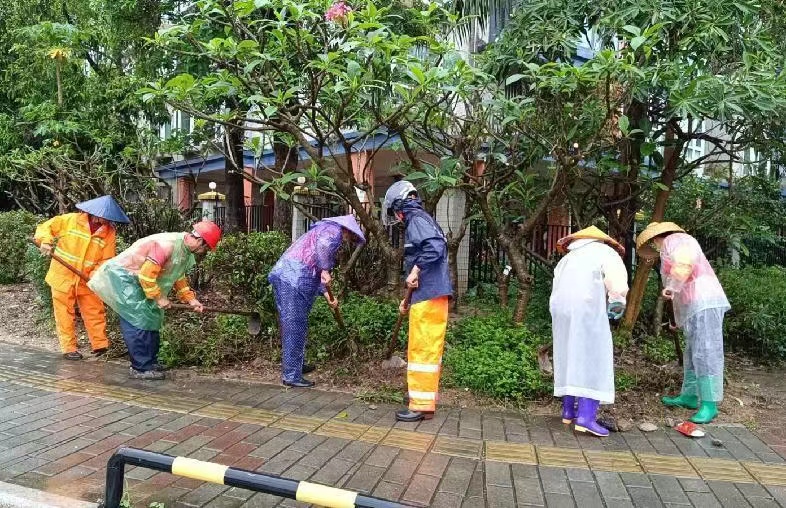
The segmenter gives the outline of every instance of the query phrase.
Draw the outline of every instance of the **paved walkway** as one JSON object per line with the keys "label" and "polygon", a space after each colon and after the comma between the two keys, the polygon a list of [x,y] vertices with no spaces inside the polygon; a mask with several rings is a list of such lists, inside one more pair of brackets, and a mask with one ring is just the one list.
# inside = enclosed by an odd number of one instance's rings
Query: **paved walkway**
{"label": "paved walkway", "polygon": [[[380,405],[376,410],[346,394],[219,381],[147,382],[127,380],[127,367],[114,363],[67,362],[54,355],[4,344],[0,357],[0,480],[94,502],[102,496],[106,461],[119,445],[131,446],[351,489],[417,506],[505,507],[510,506],[786,506],[786,464],[781,454],[742,426],[708,426],[709,438],[693,441],[667,429],[648,434],[634,431],[601,439],[574,435],[556,419],[527,419],[516,413],[443,408],[434,420],[417,424],[395,423],[393,406]],[[164,502],[166,507],[229,507],[300,506],[293,501],[200,482],[140,468],[127,469],[131,506],[147,508],[152,501]],[[722,447],[712,446],[711,438],[722,440]]]}

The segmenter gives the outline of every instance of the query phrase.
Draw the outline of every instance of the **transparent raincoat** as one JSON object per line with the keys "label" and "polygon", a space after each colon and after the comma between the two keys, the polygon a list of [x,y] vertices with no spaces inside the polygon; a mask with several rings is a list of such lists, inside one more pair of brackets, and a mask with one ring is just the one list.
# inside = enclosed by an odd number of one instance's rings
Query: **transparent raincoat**
{"label": "transparent raincoat", "polygon": [[566,396],[585,397],[609,404],[614,402],[615,392],[612,336],[607,314],[607,304],[614,302],[624,302],[628,291],[626,270],[620,255],[605,243],[595,240],[581,239],[572,241],[568,247],[569,253],[560,261],[555,269],[553,288],[550,300],[550,309],[552,317],[554,370],[554,395],[558,397]]}
{"label": "transparent raincoat", "polygon": [[274,266],[270,273],[269,278],[271,282],[297,288],[299,292],[314,299],[325,290],[320,281],[320,275],[322,270],[331,271],[336,261],[336,255],[342,243],[342,227],[337,223],[326,221],[318,221],[309,231],[298,238],[285,252]]}
{"label": "transparent raincoat", "polygon": [[674,291],[673,305],[676,323],[680,328],[684,326],[689,318],[700,311],[708,309],[730,309],[729,303],[717,277],[697,241],[690,235],[683,233],[675,233],[667,236],[660,251],[661,265],[661,272],[664,288]]}
{"label": "transparent raincoat", "polygon": [[339,216],[325,219],[314,224],[311,229],[295,241],[280,258],[271,271],[268,278],[273,287],[282,339],[282,381],[287,382],[298,382],[302,377],[302,371],[308,326],[308,315],[316,298],[327,290],[321,283],[321,271],[332,271],[343,238],[342,227],[354,233],[359,241],[364,241],[363,234],[354,218],[350,216]]}
{"label": "transparent raincoat", "polygon": [[176,281],[190,270],[195,265],[195,257],[185,244],[185,233],[163,233],[149,236],[139,240],[119,255],[105,263],[95,272],[87,286],[123,318],[137,328],[152,331],[159,330],[163,323],[164,312],[154,301],[146,297],[138,278],[140,269],[148,257],[167,259],[156,281],[161,289],[161,295],[168,295]]}
{"label": "transparent raincoat", "polygon": [[684,353],[684,374],[682,394],[697,395],[704,401],[721,401],[723,397],[723,380],[724,360],[722,323],[725,314],[731,307],[717,277],[696,240],[690,234],[676,233],[666,236],[660,251],[663,287],[674,291],[673,304],[676,324],[685,330],[686,346]]}

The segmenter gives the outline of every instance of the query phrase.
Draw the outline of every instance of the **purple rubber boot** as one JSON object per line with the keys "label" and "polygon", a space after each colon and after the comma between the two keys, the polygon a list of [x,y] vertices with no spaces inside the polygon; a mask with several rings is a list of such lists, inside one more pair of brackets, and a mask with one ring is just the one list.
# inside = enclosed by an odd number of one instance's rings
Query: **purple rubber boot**
{"label": "purple rubber boot", "polygon": [[567,395],[562,397],[562,424],[572,424],[576,416],[576,397]]}
{"label": "purple rubber boot", "polygon": [[575,429],[577,432],[588,433],[601,437],[605,437],[609,435],[609,431],[597,423],[596,418],[598,408],[600,404],[599,401],[590,398],[578,397],[578,415],[575,421]]}

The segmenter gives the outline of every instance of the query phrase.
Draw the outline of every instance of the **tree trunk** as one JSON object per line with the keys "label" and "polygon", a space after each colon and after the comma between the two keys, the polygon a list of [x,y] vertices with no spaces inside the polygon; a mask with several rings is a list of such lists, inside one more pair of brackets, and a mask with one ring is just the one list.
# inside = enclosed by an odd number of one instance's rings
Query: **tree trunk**
{"label": "tree trunk", "polygon": [[244,166],[244,131],[239,128],[227,127],[225,138],[225,179],[226,201],[226,215],[223,227],[225,233],[229,232],[246,231],[246,220],[244,196],[244,180],[243,176]]}
{"label": "tree trunk", "polygon": [[[275,157],[275,170],[281,174],[293,172],[297,170],[298,162],[298,151],[297,147],[292,147],[278,140],[274,140],[273,145],[273,149]],[[292,230],[293,208],[290,200],[285,200],[276,195],[275,202],[272,229],[286,234],[287,236],[291,235]],[[290,185],[286,190],[290,195],[295,185]]]}
{"label": "tree trunk", "polygon": [[515,324],[520,324],[524,322],[526,315],[527,306],[529,302],[531,294],[532,277],[528,270],[526,259],[521,248],[516,244],[515,240],[503,235],[499,236],[499,243],[507,253],[509,262],[515,272],[516,278],[519,284],[515,308],[514,309],[513,320]]}
{"label": "tree trunk", "polygon": [[665,298],[661,295],[662,288],[662,284],[659,277],[658,280],[658,296],[652,322],[652,326],[651,335],[655,337],[660,337],[663,327],[663,323],[665,303]]}
{"label": "tree trunk", "polygon": [[469,198],[465,194],[465,204],[463,213],[462,222],[455,234],[451,229],[447,236],[447,245],[449,266],[451,283],[454,291],[454,297],[451,301],[451,310],[455,312],[458,308],[458,294],[459,290],[458,265],[458,251],[469,226],[467,218],[471,213],[471,203]]}
{"label": "tree trunk", "polygon": [[[635,220],[639,205],[637,196],[639,190],[638,177],[641,158],[641,139],[637,137],[624,139],[620,151],[620,161],[622,166],[628,168],[625,179],[615,184],[615,190],[613,201],[621,203],[618,216],[613,208],[609,213],[610,235],[622,243],[625,248],[624,262],[628,276],[628,284],[632,284],[633,274],[633,253],[635,249],[634,234]],[[634,99],[627,109],[626,114],[630,121],[631,129],[639,129],[646,115],[646,105]]]}
{"label": "tree trunk", "polygon": [[[674,127],[671,123],[667,126],[666,135],[666,146],[664,152],[664,166],[660,181],[664,187],[657,192],[655,205],[651,221],[658,222],[663,220],[669,196],[676,174],[679,157],[682,147],[682,142],[675,141],[676,136]],[[641,259],[638,264],[633,282],[627,298],[627,306],[622,325],[623,330],[631,331],[639,315],[649,275],[654,263],[653,259],[647,260]]]}

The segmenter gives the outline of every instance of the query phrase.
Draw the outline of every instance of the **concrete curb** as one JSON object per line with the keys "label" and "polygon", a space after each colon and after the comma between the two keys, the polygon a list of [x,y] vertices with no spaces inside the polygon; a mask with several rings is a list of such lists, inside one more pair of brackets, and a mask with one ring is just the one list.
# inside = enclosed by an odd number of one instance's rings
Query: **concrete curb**
{"label": "concrete curb", "polygon": [[97,508],[97,504],[78,500],[33,489],[3,482],[0,482],[0,508]]}

